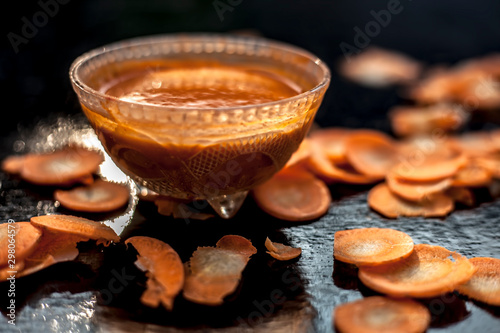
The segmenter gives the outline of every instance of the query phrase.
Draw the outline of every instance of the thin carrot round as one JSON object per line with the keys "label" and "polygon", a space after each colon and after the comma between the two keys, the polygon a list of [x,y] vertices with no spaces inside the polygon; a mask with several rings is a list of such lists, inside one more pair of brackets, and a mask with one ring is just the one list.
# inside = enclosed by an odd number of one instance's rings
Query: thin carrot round
{"label": "thin carrot round", "polygon": [[442,193],[436,193],[419,202],[414,202],[403,199],[393,193],[389,188],[385,182],[372,188],[368,194],[368,203],[369,207],[386,217],[391,218],[396,218],[400,216],[406,216],[410,217],[414,216],[435,217],[440,217],[445,216],[453,210],[454,206],[453,200],[448,196]]}
{"label": "thin carrot round", "polygon": [[24,163],[21,172],[21,177],[26,180],[35,184],[42,185],[66,185],[74,183],[87,176],[95,172],[100,164],[103,160],[102,154],[98,152],[79,147],[68,147],[51,153],[45,154],[29,154],[25,156]]}
{"label": "thin carrot round", "polygon": [[86,237],[90,239],[107,242],[111,241],[115,242],[119,242],[120,239],[113,229],[102,223],[79,217],[68,215],[59,215],[55,214],[51,215],[36,216],[31,218],[31,223],[37,227],[57,232],[79,236]]}
{"label": "thin carrot round", "polygon": [[387,185],[393,193],[402,198],[409,201],[420,202],[433,195],[441,192],[452,186],[453,181],[452,178],[445,178],[437,181],[421,182],[414,182],[401,180],[391,171],[387,174],[386,179]]}
{"label": "thin carrot round", "polygon": [[464,153],[466,155],[470,157],[487,156],[494,153],[499,151],[499,149],[493,140],[493,139],[489,132],[483,131],[475,131],[466,133],[459,136],[455,136],[449,139],[447,143],[453,148]]}
{"label": "thin carrot round", "polygon": [[333,311],[334,324],[341,333],[397,333],[401,332],[410,333],[420,333],[425,332],[431,322],[431,317],[428,309],[423,305],[410,299],[396,299],[379,296],[372,296],[355,301],[337,306]]}
{"label": "thin carrot round", "polygon": [[174,300],[181,290],[184,284],[185,276],[183,263],[175,250],[169,245],[157,239],[143,236],[135,236],[126,240],[124,244],[131,244],[137,251],[139,255],[135,264],[142,270],[149,272],[147,286],[146,290],[140,300],[148,306],[156,307],[161,303],[167,310],[172,310]]}
{"label": "thin carrot round", "polygon": [[265,246],[268,251],[266,252],[274,258],[278,260],[284,261],[289,260],[296,258],[302,254],[302,248],[296,248],[279,243],[273,242],[267,237],[265,242]]}
{"label": "thin carrot round", "polygon": [[458,292],[469,297],[490,305],[496,306],[500,306],[500,259],[488,257],[477,257],[469,259],[469,260],[477,270],[468,282],[457,287]]}
{"label": "thin carrot round", "polygon": [[11,174],[18,174],[20,173],[22,169],[24,164],[25,156],[19,155],[13,155],[7,157],[2,161],[1,168],[4,171]]}
{"label": "thin carrot round", "polygon": [[469,161],[467,165],[458,170],[453,179],[452,185],[458,187],[480,187],[487,186],[492,180],[493,176],[491,171],[487,167],[473,161]]}
{"label": "thin carrot round", "polygon": [[86,212],[106,212],[115,210],[123,206],[128,202],[130,194],[128,188],[124,185],[101,180],[97,180],[92,185],[79,187],[69,190],[56,190],[54,194],[55,199],[60,202],[62,206],[72,210]]}
{"label": "thin carrot round", "polygon": [[0,267],[7,265],[9,258],[9,244],[13,244],[11,248],[15,251],[12,262],[21,261],[32,253],[35,249],[42,235],[41,231],[28,222],[16,222],[14,223],[6,223],[0,224]]}
{"label": "thin carrot round", "polygon": [[335,163],[341,163],[346,162],[345,141],[348,137],[353,131],[349,129],[343,128],[337,128],[333,127],[331,128],[325,128],[315,131],[310,134],[310,143],[320,146],[326,157],[331,161]]}
{"label": "thin carrot round", "polygon": [[363,228],[357,229],[337,231],[334,236],[334,256],[336,260],[357,265],[372,266],[386,264],[398,261],[408,257],[412,253],[414,245],[412,238],[404,232],[393,229],[383,228]]}
{"label": "thin carrot round", "polygon": [[386,135],[380,132],[373,131],[353,134],[349,136],[345,142],[346,156],[351,165],[359,172],[365,175],[382,178],[386,175],[390,168],[398,162],[398,149],[391,139]]}
{"label": "thin carrot round", "polygon": [[244,237],[237,235],[224,235],[216,244],[216,248],[218,248],[233,251],[244,255],[249,257],[254,254],[257,253],[257,249],[252,245],[251,241]]}
{"label": "thin carrot round", "polygon": [[331,200],[330,191],[323,181],[318,179],[310,173],[304,170],[291,172],[279,173],[263,184],[253,189],[253,195],[256,202],[265,212],[273,216],[284,220],[293,221],[304,221],[316,219],[324,215],[328,210]]}
{"label": "thin carrot round", "polygon": [[470,261],[465,257],[455,252],[451,252],[443,247],[424,244],[418,244],[414,246],[414,250],[408,258],[391,264],[375,266],[360,266],[358,276],[363,283],[370,288],[381,293],[396,297],[433,297],[455,290],[459,285],[464,283],[470,279],[476,270]]}

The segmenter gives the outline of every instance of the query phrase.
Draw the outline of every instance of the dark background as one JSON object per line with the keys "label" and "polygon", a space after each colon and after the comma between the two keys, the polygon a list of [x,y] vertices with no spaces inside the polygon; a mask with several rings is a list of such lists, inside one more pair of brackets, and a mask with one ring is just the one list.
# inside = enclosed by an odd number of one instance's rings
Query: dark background
{"label": "dark background", "polygon": [[[2,47],[0,53],[0,88],[4,101],[1,108],[1,129],[4,134],[14,131],[20,126],[28,126],[52,113],[80,113],[76,98],[71,88],[67,73],[71,62],[82,53],[110,42],[143,35],[182,32],[225,32],[237,30],[256,30],[266,37],[298,45],[314,53],[325,61],[334,71],[337,59],[343,55],[339,46],[342,42],[354,45],[355,26],[364,31],[366,23],[375,20],[370,12],[386,9],[389,1],[359,0],[355,1],[301,0],[207,0],[158,0],[146,1],[118,0],[112,1],[80,0],[48,0],[32,1],[4,2],[2,12]],[[402,11],[396,15],[392,15],[390,23],[369,41],[369,45],[376,45],[400,51],[429,64],[448,63],[500,50],[500,4],[499,0],[460,1],[446,0],[434,1],[400,0]],[[352,127],[376,127],[387,131],[388,125],[384,115],[388,107],[398,102],[397,95],[391,90],[374,93],[369,89],[358,87],[339,78],[335,74],[317,118],[321,126],[340,125]],[[35,19],[40,20],[38,30],[20,44],[17,53],[9,38],[15,34],[22,37],[26,20],[33,23]],[[229,6],[222,14],[222,21],[215,7],[216,3]],[[44,17],[42,3],[53,12]]]}

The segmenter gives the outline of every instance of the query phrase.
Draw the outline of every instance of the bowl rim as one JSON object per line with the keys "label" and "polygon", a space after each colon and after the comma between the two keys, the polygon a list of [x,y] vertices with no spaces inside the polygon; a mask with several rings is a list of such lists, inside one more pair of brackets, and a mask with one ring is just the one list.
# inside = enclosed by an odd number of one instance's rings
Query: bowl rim
{"label": "bowl rim", "polygon": [[[227,111],[267,107],[278,105],[302,99],[319,91],[328,88],[331,78],[331,71],[325,62],[310,52],[299,47],[286,43],[262,37],[244,36],[234,34],[208,33],[177,33],[173,34],[164,34],[144,36],[126,39],[115,42],[98,47],[84,53],[75,59],[70,66],[69,73],[70,80],[76,92],[76,87],[80,90],[95,97],[127,105],[140,105],[154,109],[178,111],[191,111],[195,110],[201,112]],[[299,94],[279,100],[263,103],[236,106],[216,107],[208,107],[168,106],[151,104],[122,100],[120,98],[104,93],[92,88],[81,80],[77,72],[80,67],[88,61],[100,55],[113,51],[150,44],[160,44],[168,42],[198,41],[225,41],[240,45],[240,44],[267,46],[280,50],[297,54],[307,57],[323,71],[323,77],[320,83],[319,83],[312,88]]]}

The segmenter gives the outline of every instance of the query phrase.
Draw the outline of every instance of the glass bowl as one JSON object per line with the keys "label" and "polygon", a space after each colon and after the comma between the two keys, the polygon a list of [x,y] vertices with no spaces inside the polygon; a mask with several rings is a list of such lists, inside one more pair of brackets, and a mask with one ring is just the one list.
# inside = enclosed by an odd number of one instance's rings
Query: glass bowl
{"label": "glass bowl", "polygon": [[[299,48],[267,39],[208,34],[180,34],[136,38],[115,43],[83,54],[74,61],[70,69],[70,79],[83,110],[108,154],[118,166],[139,185],[163,195],[183,199],[206,199],[221,217],[230,218],[237,212],[250,189],[268,179],[285,165],[308,131],[330,81],[330,72],[327,66],[315,56]],[[178,106],[154,104],[128,99],[121,99],[108,93],[103,87],[137,70],[146,70],[156,74],[164,63],[173,64],[180,61],[192,61],[205,64],[208,68],[214,64],[250,69],[254,73],[263,73],[267,76],[278,77],[298,88],[295,95],[277,100],[258,104],[214,107],[192,105]],[[209,86],[218,79],[207,75],[200,75],[190,79],[201,85]],[[245,90],[245,82],[222,78],[226,87]]]}

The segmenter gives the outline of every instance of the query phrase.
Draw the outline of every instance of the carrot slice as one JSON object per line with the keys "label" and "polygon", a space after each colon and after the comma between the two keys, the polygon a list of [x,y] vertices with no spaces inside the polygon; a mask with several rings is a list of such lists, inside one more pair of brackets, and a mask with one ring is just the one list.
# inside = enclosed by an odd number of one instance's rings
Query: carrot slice
{"label": "carrot slice", "polygon": [[478,131],[466,133],[462,135],[453,137],[448,140],[448,144],[453,148],[464,153],[466,155],[470,157],[487,156],[496,152],[499,150],[492,137],[490,133],[485,131]]}
{"label": "carrot slice", "polygon": [[380,296],[372,296],[338,306],[334,309],[333,315],[334,317],[334,324],[339,331],[343,333],[394,333],[398,332],[417,333],[425,332],[430,324],[431,318],[429,311],[425,306],[415,301],[408,299],[396,299]]}
{"label": "carrot slice", "polygon": [[87,212],[107,212],[115,210],[123,206],[128,202],[130,193],[127,187],[121,184],[101,180],[97,180],[91,186],[83,186],[68,190],[56,190],[54,194],[55,199],[60,202],[61,205],[71,210]]}
{"label": "carrot slice", "polygon": [[445,216],[453,210],[454,204],[450,197],[442,193],[436,193],[419,202],[414,202],[403,199],[392,193],[387,184],[383,183],[372,188],[368,194],[368,205],[374,210],[386,217],[391,218],[396,218],[400,216],[409,216],[440,217]]}
{"label": "carrot slice", "polygon": [[396,176],[392,170],[387,174],[386,179],[387,185],[392,192],[403,199],[410,201],[418,202],[422,201],[431,196],[437,193],[444,191],[452,185],[452,178],[446,178],[439,180],[435,181],[423,182],[410,182],[402,180],[396,177]]}
{"label": "carrot slice", "polygon": [[385,228],[363,228],[357,229],[337,231],[334,236],[334,256],[336,260],[357,265],[366,265],[371,266],[392,263],[406,258],[412,253],[414,245],[412,238],[407,234],[401,231]]}
{"label": "carrot slice", "polygon": [[355,184],[372,184],[381,180],[383,178],[365,175],[358,172],[349,170],[348,168],[344,168],[339,164],[332,163],[328,158],[319,145],[312,142],[311,147],[311,154],[307,162],[308,168],[316,175],[328,183],[339,182]]}
{"label": "carrot slice", "polygon": [[491,181],[493,176],[491,171],[486,167],[477,162],[470,161],[467,165],[462,168],[458,170],[457,174],[454,176],[453,180],[452,185],[458,187],[480,187],[487,186]]}
{"label": "carrot slice", "polygon": [[66,185],[74,183],[82,179],[88,179],[88,175],[94,173],[97,169],[99,165],[103,160],[102,154],[96,151],[92,151],[85,148],[71,146],[61,150],[46,154],[26,154],[23,166],[21,170],[21,177],[26,180],[35,184],[42,185]]}
{"label": "carrot slice", "polygon": [[400,261],[386,265],[372,266],[360,266],[358,276],[363,283],[370,288],[379,292],[396,297],[433,297],[444,293],[453,291],[459,285],[464,283],[470,279],[476,270],[467,258],[455,252],[452,252],[443,247],[424,244],[416,244],[410,257]]}
{"label": "carrot slice", "polygon": [[233,235],[223,237],[218,243],[217,247],[199,247],[193,254],[187,268],[187,274],[183,291],[183,296],[188,300],[196,303],[213,306],[222,304],[226,296],[234,292],[239,284],[242,273],[251,255],[255,253],[256,249],[252,246],[250,242]]}
{"label": "carrot slice", "polygon": [[396,177],[409,181],[435,181],[450,177],[456,174],[460,168],[466,165],[468,161],[466,155],[462,153],[455,153],[449,156],[434,154],[425,156],[423,160],[417,161],[414,163],[408,163],[406,160],[398,164],[392,169]]}
{"label": "carrot slice", "polygon": [[135,265],[142,270],[148,272],[147,289],[141,297],[141,302],[146,305],[152,307],[158,307],[160,303],[168,310],[172,310],[175,297],[179,294],[184,284],[185,277],[184,266],[177,252],[169,245],[159,240],[153,238],[142,236],[134,236],[125,241],[126,244],[130,244],[136,249],[139,254]]}
{"label": "carrot slice", "polygon": [[253,195],[256,202],[265,212],[277,218],[290,221],[303,221],[312,220],[320,217],[327,212],[331,202],[331,198],[329,190],[323,182],[310,173],[304,170],[298,169],[293,170],[287,169],[288,171],[279,173],[275,175],[269,180],[253,189]]}
{"label": "carrot slice", "polygon": [[457,130],[464,125],[468,117],[464,110],[456,107],[450,104],[439,104],[428,106],[399,106],[395,107],[389,111],[389,116],[394,133],[399,136],[410,136],[426,134],[431,134],[437,129],[447,132]]}
{"label": "carrot slice", "polygon": [[391,138],[380,132],[373,132],[371,133],[365,132],[361,133],[353,134],[349,136],[345,143],[346,151],[346,155],[349,162],[358,172],[369,176],[383,178],[391,167],[398,161],[398,151]]}
{"label": "carrot slice", "polygon": [[462,204],[471,207],[475,205],[475,199],[474,195],[470,189],[463,187],[451,187],[445,191],[446,195],[447,195],[455,202],[461,203]]}
{"label": "carrot slice", "polygon": [[19,174],[23,168],[25,157],[21,155],[13,155],[5,158],[2,162],[1,169],[6,172],[12,174]]}
{"label": "carrot slice", "polygon": [[474,158],[474,162],[479,165],[489,170],[493,177],[497,179],[500,179],[500,155],[497,153],[493,154],[492,154],[485,156],[479,156]]}
{"label": "carrot slice", "polygon": [[349,129],[341,128],[325,128],[323,129],[317,130],[311,133],[310,137],[310,141],[319,146],[323,152],[329,160],[335,163],[342,163],[347,161],[346,156],[345,141],[348,137],[353,131]]}
{"label": "carrot slice", "polygon": [[268,250],[267,253],[271,255],[275,259],[284,261],[293,259],[301,255],[303,249],[291,247],[277,242],[273,242],[267,237],[265,242],[265,246]]}
{"label": "carrot slice", "polygon": [[459,293],[466,295],[471,298],[475,299],[484,303],[496,306],[500,306],[500,259],[487,257],[476,257],[469,260],[477,270],[469,281],[464,284],[460,285],[457,289]]}
{"label": "carrot slice", "polygon": [[40,216],[32,217],[30,221],[34,225],[43,229],[61,233],[83,237],[101,242],[108,243],[109,241],[118,242],[121,240],[114,230],[102,223],[75,216],[65,215],[46,215]]}
{"label": "carrot slice", "polygon": [[[34,251],[39,241],[42,234],[40,230],[28,222],[16,222],[14,223],[6,223],[0,224],[0,267],[7,265],[9,263],[13,263],[14,266],[16,262],[21,262]],[[11,251],[13,256],[9,257],[9,248]],[[8,261],[10,258],[12,261]]]}

